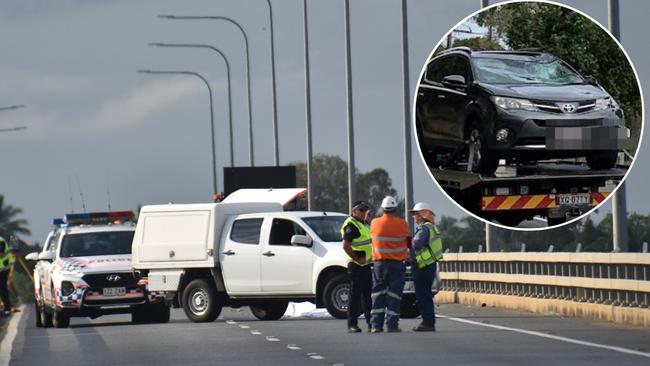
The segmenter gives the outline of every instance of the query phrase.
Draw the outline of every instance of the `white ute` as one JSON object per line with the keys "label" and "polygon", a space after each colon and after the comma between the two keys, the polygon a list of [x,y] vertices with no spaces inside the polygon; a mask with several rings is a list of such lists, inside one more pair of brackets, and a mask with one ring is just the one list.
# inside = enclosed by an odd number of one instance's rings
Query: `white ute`
{"label": "white ute", "polygon": [[[324,307],[335,318],[346,318],[349,293],[349,285],[347,275],[347,258],[341,246],[340,228],[347,216],[341,213],[296,211],[282,211],[303,189],[277,189],[273,190],[241,190],[234,193],[221,203],[151,205],[141,207],[132,248],[132,265],[136,276],[146,283],[149,291],[165,292],[175,306],[181,306],[189,319],[195,322],[209,322],[217,318],[223,306],[237,307],[250,306],[253,314],[260,320],[276,320],[282,317],[290,301],[312,301],[319,307]],[[256,191],[266,191],[260,198]],[[415,308],[414,300],[408,308]]]}

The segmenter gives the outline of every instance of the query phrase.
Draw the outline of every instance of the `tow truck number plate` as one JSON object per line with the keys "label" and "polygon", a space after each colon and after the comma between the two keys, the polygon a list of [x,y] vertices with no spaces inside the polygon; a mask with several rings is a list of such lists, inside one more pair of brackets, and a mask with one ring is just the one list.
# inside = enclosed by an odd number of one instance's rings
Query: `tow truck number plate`
{"label": "tow truck number plate", "polygon": [[125,287],[113,287],[109,288],[104,288],[103,291],[103,296],[110,297],[118,296],[122,296],[126,295],[126,291]]}
{"label": "tow truck number plate", "polygon": [[591,204],[591,194],[563,194],[557,196],[557,205],[568,205],[587,204]]}

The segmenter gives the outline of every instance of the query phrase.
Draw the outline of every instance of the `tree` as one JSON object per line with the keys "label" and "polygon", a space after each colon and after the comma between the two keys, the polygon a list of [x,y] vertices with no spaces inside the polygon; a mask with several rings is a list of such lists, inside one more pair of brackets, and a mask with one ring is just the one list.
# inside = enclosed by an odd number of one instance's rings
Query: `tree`
{"label": "tree", "polygon": [[5,204],[5,199],[3,195],[0,195],[0,234],[7,240],[9,240],[11,236],[20,234],[29,235],[30,231],[27,227],[27,221],[16,217],[23,213],[22,209],[9,205]]}
{"label": "tree", "polygon": [[605,31],[589,19],[567,8],[551,4],[543,3],[522,2],[506,4],[486,10],[475,17],[477,24],[495,29],[497,35],[501,35],[506,44],[513,49],[536,47],[556,55],[572,65],[582,74],[595,77],[622,106],[627,117],[628,126],[632,126],[632,120],[638,120],[641,114],[641,102],[639,88],[633,71],[624,53]]}
{"label": "tree", "polygon": [[474,38],[459,39],[455,39],[453,45],[455,47],[466,46],[473,50],[502,50],[503,48],[498,42],[493,39],[489,37],[472,37]]}
{"label": "tree", "polygon": [[[334,156],[323,154],[318,154],[314,156],[311,168],[313,172],[312,182],[313,186],[311,188],[313,197],[312,210],[344,212],[348,212],[348,204],[347,163],[338,156]],[[361,173],[357,170],[355,171],[356,183],[356,197],[360,200],[366,200],[374,209],[378,210],[384,197],[388,195],[394,196],[400,203],[399,212],[403,212],[403,200],[400,200],[392,185],[392,181],[388,173],[383,168],[377,168],[365,173]],[[306,187],[306,162],[295,162],[291,164],[296,166],[297,182],[298,186]]]}

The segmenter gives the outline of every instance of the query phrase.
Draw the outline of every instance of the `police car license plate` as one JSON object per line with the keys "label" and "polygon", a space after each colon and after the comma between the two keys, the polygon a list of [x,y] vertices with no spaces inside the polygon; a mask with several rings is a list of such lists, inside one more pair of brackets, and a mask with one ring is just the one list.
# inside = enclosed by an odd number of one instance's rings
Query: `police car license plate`
{"label": "police car license plate", "polygon": [[104,288],[103,291],[103,296],[110,297],[119,296],[123,296],[127,293],[125,287],[112,287],[110,288]]}
{"label": "police car license plate", "polygon": [[557,205],[568,205],[587,204],[591,204],[591,195],[587,193],[588,194],[565,194],[557,195]]}

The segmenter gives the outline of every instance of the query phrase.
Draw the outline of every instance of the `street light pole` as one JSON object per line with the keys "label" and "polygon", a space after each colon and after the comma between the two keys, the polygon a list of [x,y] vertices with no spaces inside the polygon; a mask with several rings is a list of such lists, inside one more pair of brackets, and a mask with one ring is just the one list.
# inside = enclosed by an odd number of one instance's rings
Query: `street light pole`
{"label": "street light pole", "polygon": [[272,89],[273,115],[273,120],[274,162],[277,167],[279,164],[279,152],[278,135],[277,112],[276,84],[275,60],[274,49],[274,37],[273,18],[273,14],[271,0],[267,0],[268,5],[269,9],[270,33],[271,55]]}
{"label": "street light pole", "polygon": [[354,132],[353,113],[352,77],[351,70],[351,56],[350,31],[349,0],[344,0],[344,16],[345,20],[344,24],[345,30],[345,40],[346,92],[347,120],[347,128],[348,172],[348,212],[352,212],[353,203],[356,195],[355,170]]}
{"label": "street light pole", "polygon": [[411,228],[413,224],[412,219],[408,214],[408,211],[412,204],[413,200],[413,185],[412,162],[411,133],[411,118],[410,87],[409,79],[410,75],[409,68],[408,26],[407,16],[408,12],[406,0],[402,0],[401,5],[401,11],[402,19],[401,23],[402,29],[402,79],[403,87],[403,111],[404,119],[403,123],[404,155],[404,168],[405,200],[404,215]]}
{"label": "street light pole", "polygon": [[[618,188],[614,194],[611,201],[612,209],[612,223],[613,245],[613,251],[627,252],[629,250],[628,245],[628,235],[627,231],[628,227],[627,219],[626,196],[626,191],[625,182],[621,182]],[[608,0],[608,24],[609,30],[614,37],[620,41],[620,25],[619,0]]]}
{"label": "street light pole", "polygon": [[251,89],[250,82],[250,68],[249,45],[247,34],[239,23],[230,17],[222,16],[187,16],[165,15],[159,15],[158,17],[163,19],[182,20],[223,20],[234,24],[241,32],[243,36],[245,44],[246,66],[247,90],[249,126],[248,125],[249,135],[249,162],[250,166],[254,166],[254,150],[253,146],[254,142],[253,138],[252,117]]}
{"label": "street light pole", "polygon": [[[485,244],[486,252],[491,252],[493,248],[492,247],[492,241],[494,237],[494,233],[492,225],[488,223],[485,223]],[[489,6],[489,1],[487,0],[480,0],[480,8],[484,8],[488,6]],[[453,32],[453,30],[450,34],[450,36]]]}
{"label": "street light pole", "polygon": [[313,156],[312,149],[312,137],[311,114],[310,78],[309,55],[308,19],[307,0],[303,0],[303,27],[304,49],[305,91],[305,102],[306,124],[306,143],[307,151],[306,172],[308,201],[308,210],[312,210],[313,200],[312,172],[311,165]]}
{"label": "street light pole", "polygon": [[227,77],[228,108],[229,112],[229,137],[230,159],[230,166],[233,167],[234,165],[233,129],[232,106],[231,83],[231,79],[230,66],[227,58],[223,52],[217,48],[211,45],[203,44],[190,44],[168,43],[159,43],[149,43],[150,46],[165,47],[188,48],[203,48],[210,49],[218,53],[223,59],[226,65]]}
{"label": "street light pole", "polygon": [[208,90],[209,94],[210,110],[211,134],[212,159],[213,185],[213,194],[218,193],[217,186],[216,161],[216,157],[214,135],[214,122],[213,103],[213,99],[212,90],[208,81],[200,74],[195,72],[189,71],[179,71],[157,70],[138,70],[137,73],[152,74],[160,74],[183,75],[191,75],[196,77],[202,80],[206,86]]}

